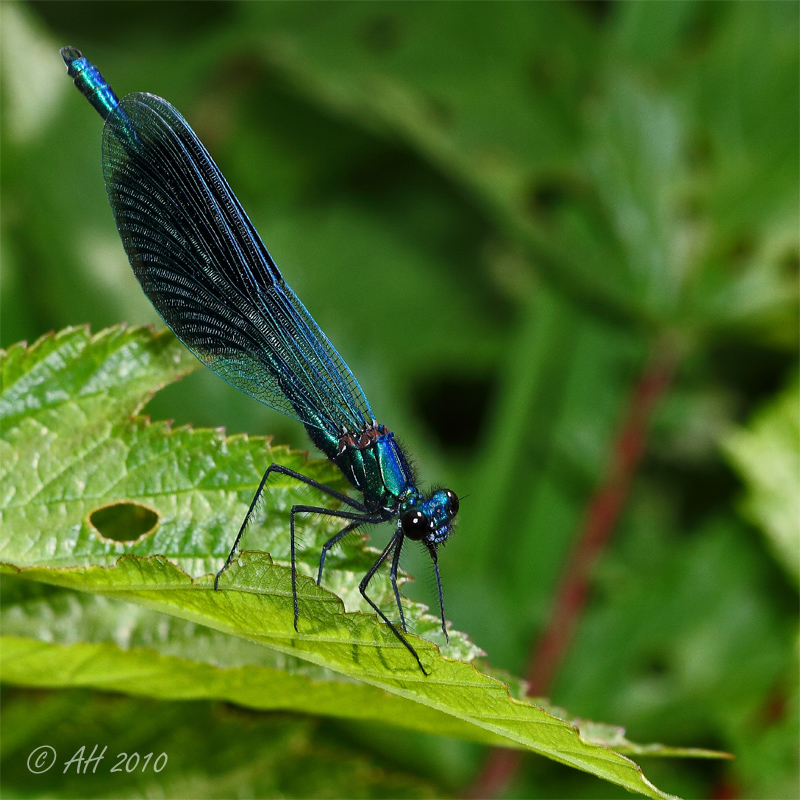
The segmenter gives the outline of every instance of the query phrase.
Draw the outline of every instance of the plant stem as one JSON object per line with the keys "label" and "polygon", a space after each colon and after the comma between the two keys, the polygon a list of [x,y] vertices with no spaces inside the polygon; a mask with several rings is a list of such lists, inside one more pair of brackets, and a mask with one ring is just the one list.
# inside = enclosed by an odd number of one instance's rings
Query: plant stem
{"label": "plant stem", "polygon": [[[526,677],[529,685],[527,695],[534,697],[547,695],[556,674],[567,653],[586,603],[594,566],[611,539],[627,500],[632,480],[641,461],[654,412],[672,381],[675,361],[672,349],[662,342],[657,344],[643,373],[633,389],[621,429],[615,441],[608,470],[588,505],[578,537],[564,568],[547,628],[532,650]],[[505,791],[519,767],[521,754],[518,750],[495,749],[467,794],[474,799],[496,797]]]}

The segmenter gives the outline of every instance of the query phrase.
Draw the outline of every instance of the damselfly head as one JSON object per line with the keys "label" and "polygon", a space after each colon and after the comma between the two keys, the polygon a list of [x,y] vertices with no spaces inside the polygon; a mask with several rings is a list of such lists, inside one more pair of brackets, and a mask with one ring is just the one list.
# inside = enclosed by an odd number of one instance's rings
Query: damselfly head
{"label": "damselfly head", "polygon": [[444,543],[452,531],[454,522],[459,506],[459,500],[456,494],[450,490],[441,489],[435,491],[418,505],[405,512],[400,518],[399,525],[404,534],[412,540],[422,541],[429,546],[435,547]]}

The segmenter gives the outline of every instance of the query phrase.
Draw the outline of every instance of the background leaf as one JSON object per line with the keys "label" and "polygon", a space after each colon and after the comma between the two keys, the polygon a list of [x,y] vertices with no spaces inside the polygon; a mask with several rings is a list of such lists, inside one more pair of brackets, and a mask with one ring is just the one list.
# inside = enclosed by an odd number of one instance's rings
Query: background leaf
{"label": "background leaf", "polygon": [[800,395],[796,378],[767,408],[761,409],[748,428],[732,432],[725,442],[729,457],[745,480],[748,490],[744,503],[745,512],[765,533],[776,557],[796,583],[800,581],[800,500],[795,490],[800,481],[800,420],[796,412],[800,403]]}
{"label": "background leaf", "polygon": [[[431,783],[403,773],[385,762],[379,765],[359,752],[355,746],[343,743],[336,733],[311,719],[258,715],[224,704],[165,702],[77,692],[50,694],[6,690],[3,695],[4,718],[12,734],[5,736],[1,750],[5,784],[10,787],[28,785],[31,796],[98,797],[118,796],[135,797],[155,792],[164,797],[202,796],[225,798],[245,786],[253,796],[288,796],[323,797],[343,794],[364,797],[440,797],[442,791]],[[45,738],[56,752],[58,765],[32,780],[26,767],[27,755]],[[67,770],[63,767],[83,746],[88,759],[95,741],[113,741],[101,761],[78,774],[77,761]],[[159,774],[152,769],[162,752],[168,756]],[[145,767],[145,755],[154,754]],[[110,770],[119,764],[117,774]]]}

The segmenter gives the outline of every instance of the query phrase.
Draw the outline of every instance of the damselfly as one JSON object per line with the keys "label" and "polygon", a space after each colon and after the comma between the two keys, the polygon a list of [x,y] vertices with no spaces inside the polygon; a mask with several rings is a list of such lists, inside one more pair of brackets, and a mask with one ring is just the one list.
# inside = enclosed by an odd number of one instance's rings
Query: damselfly
{"label": "damselfly", "polygon": [[322,546],[317,581],[321,583],[326,555],[343,537],[364,525],[396,520],[395,533],[358,586],[362,595],[426,672],[415,649],[367,593],[367,587],[381,565],[389,560],[391,582],[403,631],[407,628],[397,584],[398,561],[406,538],[423,544],[433,561],[440,605],[442,629],[447,637],[437,550],[450,536],[460,501],[450,489],[422,493],[407,459],[390,430],[375,420],[371,407],[350,369],[285,281],[260,238],[217,166],[183,117],[167,101],[148,93],[132,93],[119,100],[97,69],[76,49],[68,46],[60,51],[76,86],[105,120],[102,144],[102,164],[107,193],[121,239],[134,272],[147,296],[176,336],[209,368],[247,395],[302,422],[314,444],[335,464],[362,496],[361,502],[282,465],[272,463],[262,478],[227,559],[214,582],[230,564],[270,474],[280,473],[314,487],[341,502],[341,510],[294,504],[290,514],[290,543],[295,631],[299,617],[295,555],[295,521],[298,514],[321,514],[345,520],[344,527]]}

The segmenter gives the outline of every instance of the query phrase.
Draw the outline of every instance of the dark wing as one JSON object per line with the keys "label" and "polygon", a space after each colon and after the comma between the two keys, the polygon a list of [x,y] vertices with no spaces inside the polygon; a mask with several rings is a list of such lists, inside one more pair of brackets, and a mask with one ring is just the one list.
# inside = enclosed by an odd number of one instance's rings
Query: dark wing
{"label": "dark wing", "polygon": [[373,419],[370,407],[353,374],[283,278],[224,177],[186,121],[168,102],[154,95],[138,93],[126,96],[106,120],[103,136],[103,168],[107,192],[118,229],[132,267],[146,294],[172,331],[204,363],[232,385],[256,399],[308,424],[336,434],[344,427],[354,431]]}

